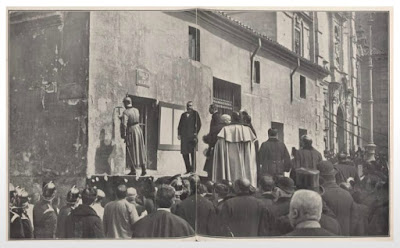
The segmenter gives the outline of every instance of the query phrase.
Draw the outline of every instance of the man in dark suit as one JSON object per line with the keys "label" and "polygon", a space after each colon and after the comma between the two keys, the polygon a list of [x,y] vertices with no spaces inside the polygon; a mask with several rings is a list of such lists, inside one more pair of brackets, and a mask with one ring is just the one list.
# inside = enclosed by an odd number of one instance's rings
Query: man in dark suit
{"label": "man in dark suit", "polygon": [[337,185],[335,176],[337,172],[330,161],[323,161],[318,164],[318,169],[322,178],[324,183],[321,185],[325,188],[325,192],[322,196],[328,207],[334,212],[341,227],[342,235],[346,236],[350,235],[352,212],[354,202],[351,194],[347,191],[341,188]]}
{"label": "man in dark suit", "polygon": [[262,191],[258,196],[259,199],[264,202],[265,206],[269,206],[273,205],[276,198],[275,193],[274,195],[275,184],[274,180],[272,176],[263,176],[259,181],[260,187]]}
{"label": "man in dark suit", "polygon": [[304,168],[316,170],[317,168],[317,164],[322,161],[322,156],[320,152],[313,148],[312,144],[312,140],[310,136],[304,134],[301,138],[302,147],[303,148],[296,152],[294,169],[300,168],[302,167]]}
{"label": "man in dark suit", "polygon": [[209,107],[209,112],[212,116],[209,133],[203,137],[203,141],[209,146],[207,150],[207,154],[206,155],[207,157],[204,168],[203,170],[207,172],[207,176],[210,181],[212,177],[213,155],[213,153],[214,147],[217,141],[217,136],[220,131],[224,126],[221,119],[221,114],[219,113],[217,108],[215,104],[211,104]]}
{"label": "man in dark suit", "polygon": [[198,234],[207,235],[211,235],[210,228],[211,228],[210,223],[211,224],[215,217],[215,209],[213,204],[208,200],[200,195],[201,186],[199,176],[191,176],[190,179],[190,185],[192,194],[177,205],[174,214],[178,215],[187,221]]}
{"label": "man in dark suit", "polygon": [[295,229],[291,232],[286,234],[285,236],[306,236],[310,237],[315,236],[333,236],[333,234],[326,230],[322,228],[319,222],[322,212],[322,200],[319,194],[313,191],[309,190],[299,190],[294,193],[290,202],[290,208],[289,217],[290,223]]}
{"label": "man in dark suit", "polygon": [[270,236],[272,233],[274,219],[268,208],[262,205],[264,204],[252,195],[255,191],[255,190],[248,179],[237,179],[234,184],[234,188],[237,196],[227,200],[223,204],[218,217],[218,226],[220,227],[220,231],[219,235],[223,236],[240,237]]}
{"label": "man in dark suit", "polygon": [[358,184],[360,181],[356,167],[348,163],[347,156],[345,153],[340,153],[338,157],[339,162],[334,165],[334,166],[338,173],[336,175],[336,181],[339,185],[343,182],[347,182],[347,181],[350,177],[353,178],[354,182]]}
{"label": "man in dark suit", "polygon": [[185,237],[192,236],[195,234],[193,229],[187,221],[176,215],[171,213],[170,209],[173,203],[175,195],[175,191],[173,187],[168,185],[161,185],[157,192],[156,199],[158,210],[148,215],[137,222],[133,226],[132,230],[133,234],[132,237],[143,238],[151,238],[156,237],[160,238],[175,237]]}
{"label": "man in dark suit", "polygon": [[269,128],[268,133],[269,139],[261,145],[259,152],[259,158],[261,166],[261,171],[260,176],[270,175],[275,176],[283,176],[285,171],[288,172],[291,168],[291,163],[290,156],[286,147],[284,143],[278,140],[278,133],[277,129]]}
{"label": "man in dark suit", "polygon": [[[194,172],[196,171],[195,164],[195,151],[197,144],[197,135],[201,128],[201,121],[198,112],[193,109],[193,101],[189,101],[187,104],[187,111],[181,115],[180,121],[178,127],[178,138],[181,142],[181,153],[183,157],[185,164],[187,173]],[[191,156],[191,163],[189,157],[189,153]]]}

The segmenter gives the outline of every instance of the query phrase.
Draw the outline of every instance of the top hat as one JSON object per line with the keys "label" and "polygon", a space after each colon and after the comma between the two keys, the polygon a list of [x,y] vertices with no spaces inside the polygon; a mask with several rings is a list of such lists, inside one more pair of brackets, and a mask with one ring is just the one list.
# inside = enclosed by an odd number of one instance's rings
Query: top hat
{"label": "top hat", "polygon": [[320,194],[321,195],[323,195],[325,191],[323,187],[319,185],[319,176],[320,172],[317,170],[309,170],[304,168],[300,168],[296,170],[296,188],[299,189],[303,189],[312,190]]}

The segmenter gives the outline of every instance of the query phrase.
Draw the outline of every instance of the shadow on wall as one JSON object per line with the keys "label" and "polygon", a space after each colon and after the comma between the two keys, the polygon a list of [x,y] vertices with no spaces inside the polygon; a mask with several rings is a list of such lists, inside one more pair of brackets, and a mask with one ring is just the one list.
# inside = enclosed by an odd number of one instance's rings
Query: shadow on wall
{"label": "shadow on wall", "polygon": [[99,136],[100,142],[99,146],[96,148],[95,159],[95,173],[98,174],[102,174],[106,173],[106,174],[110,175],[112,171],[111,164],[111,159],[116,156],[115,155],[116,145],[112,144],[111,140],[105,139],[105,129],[102,129]]}

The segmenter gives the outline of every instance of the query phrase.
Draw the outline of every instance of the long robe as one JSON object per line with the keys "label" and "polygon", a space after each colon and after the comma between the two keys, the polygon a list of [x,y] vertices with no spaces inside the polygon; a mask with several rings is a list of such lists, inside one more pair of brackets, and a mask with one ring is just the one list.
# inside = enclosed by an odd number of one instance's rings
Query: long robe
{"label": "long robe", "polygon": [[173,237],[185,237],[192,236],[195,234],[193,229],[190,224],[180,217],[169,212],[165,210],[158,210],[153,213],[148,215],[135,223],[132,229],[133,233],[132,237],[143,238],[151,238],[156,237],[160,238]]}
{"label": "long robe", "polygon": [[121,125],[121,133],[123,139],[124,137],[126,144],[126,162],[127,168],[137,168],[142,165],[147,165],[147,154],[142,130],[139,124],[140,116],[138,109],[131,107],[126,109],[123,113]]}
{"label": "long robe", "polygon": [[251,131],[250,127],[237,124],[225,126],[219,133],[218,136],[218,140],[215,146],[213,164],[213,174],[212,178],[214,182],[219,182],[225,179],[226,180],[233,182],[238,179],[243,178],[247,178],[255,188],[257,185],[257,176],[256,153],[254,142],[256,138],[255,134]]}

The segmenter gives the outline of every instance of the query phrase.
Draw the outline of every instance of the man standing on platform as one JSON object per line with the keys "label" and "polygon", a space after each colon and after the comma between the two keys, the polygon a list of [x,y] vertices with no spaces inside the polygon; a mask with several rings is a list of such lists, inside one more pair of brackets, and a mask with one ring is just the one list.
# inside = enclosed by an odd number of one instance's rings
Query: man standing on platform
{"label": "man standing on platform", "polygon": [[[196,171],[195,156],[195,151],[197,144],[197,135],[201,127],[201,121],[198,112],[193,109],[193,101],[189,101],[187,104],[187,111],[181,115],[180,121],[178,127],[178,138],[181,142],[181,153],[183,157],[185,164],[187,173],[194,172]],[[191,157],[191,163],[189,160],[189,153]]]}
{"label": "man standing on platform", "polygon": [[291,163],[290,156],[286,147],[284,143],[278,140],[278,133],[277,129],[269,128],[268,133],[269,139],[261,145],[259,153],[260,162],[261,166],[261,172],[259,176],[264,176],[268,175],[275,176],[284,176],[284,171],[288,172],[291,168]]}
{"label": "man standing on platform", "polygon": [[213,156],[213,150],[218,138],[217,136],[220,130],[224,127],[224,123],[222,123],[221,116],[215,104],[211,104],[209,107],[209,112],[212,116],[209,133],[203,137],[203,141],[210,147],[208,147],[206,156],[207,156],[206,162],[203,170],[207,172],[208,176],[208,177],[211,181],[212,176]]}

